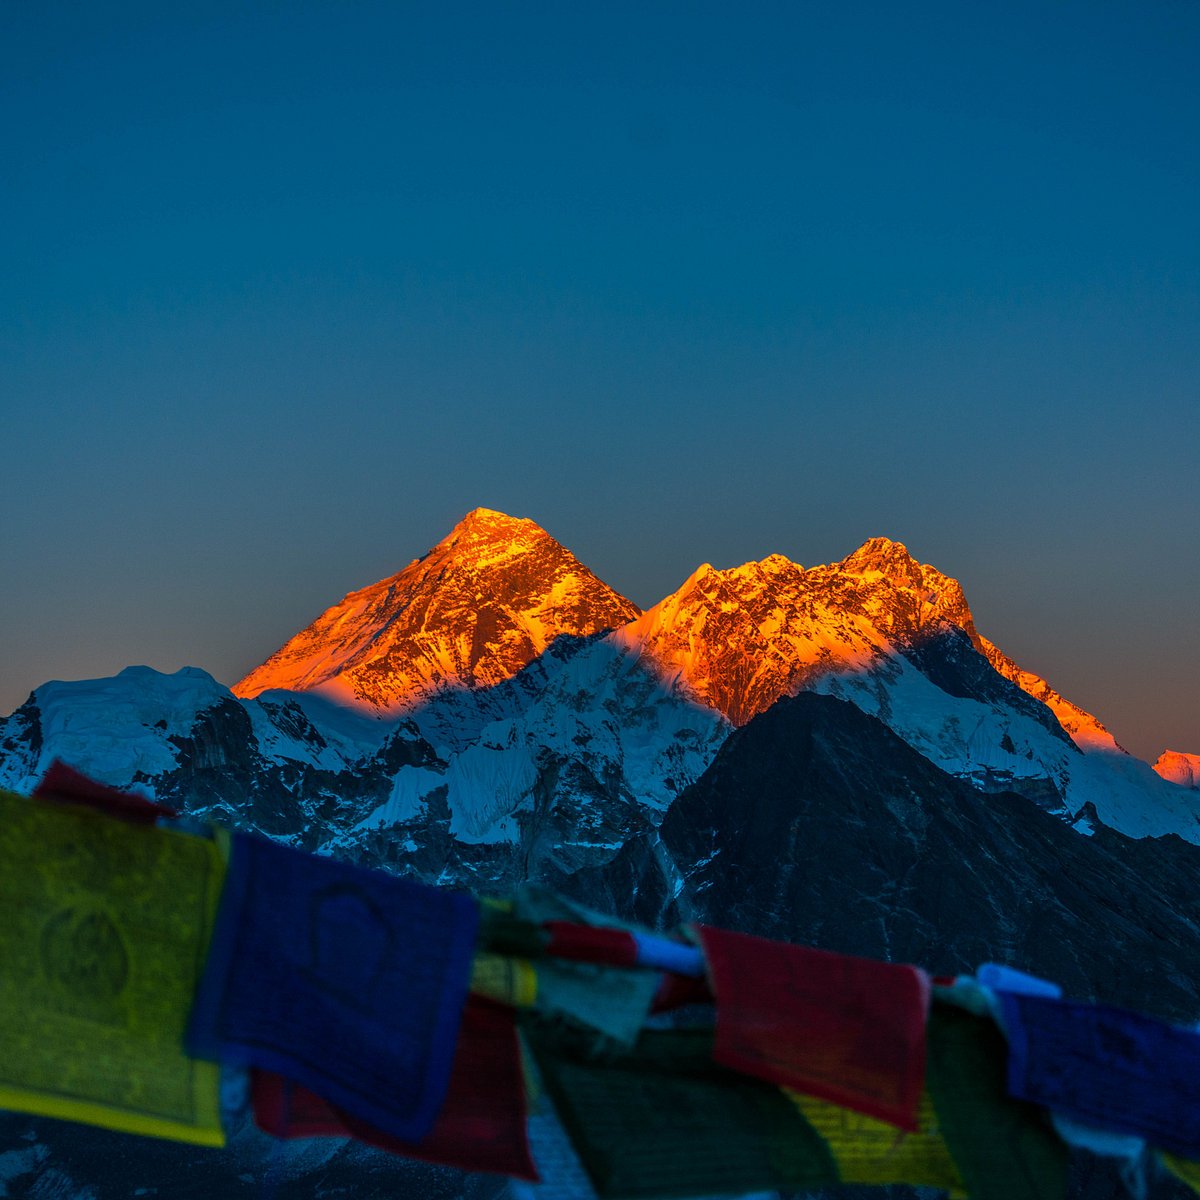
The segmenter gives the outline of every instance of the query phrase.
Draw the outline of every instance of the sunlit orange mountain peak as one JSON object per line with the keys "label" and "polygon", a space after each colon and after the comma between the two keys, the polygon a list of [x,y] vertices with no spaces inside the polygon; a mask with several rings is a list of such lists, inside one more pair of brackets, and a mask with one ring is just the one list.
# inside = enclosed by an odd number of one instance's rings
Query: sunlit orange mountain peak
{"label": "sunlit orange mountain peak", "polygon": [[1185,787],[1200,788],[1200,754],[1188,753],[1168,750],[1163,752],[1153,765],[1153,769],[1163,778]]}
{"label": "sunlit orange mountain peak", "polygon": [[663,678],[721,712],[739,726],[783,696],[796,693],[821,674],[868,667],[885,649],[925,628],[951,623],[974,632],[960,585],[930,567],[917,563],[901,543],[874,537],[840,563],[807,569],[779,554],[722,571],[703,564],[677,591],[609,637],[632,655],[649,657]]}
{"label": "sunlit orange mountain peak", "polygon": [[978,633],[960,583],[912,556],[902,542],[874,536],[840,562],[806,569],[780,555],[721,571],[705,563],[676,591],[627,626],[608,636],[633,656],[650,661],[667,684],[716,709],[740,726],[781,697],[814,686],[822,677],[850,673],[864,674],[894,651],[920,646],[922,641],[956,627],[1007,679],[1048,705],[1083,749],[1120,749],[1097,719],[1063,698],[1041,678],[1021,669]]}
{"label": "sunlit orange mountain peak", "polygon": [[403,713],[428,696],[447,689],[490,687],[512,677],[560,636],[586,637],[624,624],[638,615],[639,609],[600,580],[534,521],[479,507],[466,515],[437,546],[396,574],[344,597],[233,687],[236,695],[249,698],[269,689],[321,692],[343,703],[385,715]]}

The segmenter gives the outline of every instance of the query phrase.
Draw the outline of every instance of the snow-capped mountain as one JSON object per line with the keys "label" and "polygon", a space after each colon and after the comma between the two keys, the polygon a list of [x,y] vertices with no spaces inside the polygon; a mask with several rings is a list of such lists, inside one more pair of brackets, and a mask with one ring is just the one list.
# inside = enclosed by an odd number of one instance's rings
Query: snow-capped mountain
{"label": "snow-capped mountain", "polygon": [[427,554],[387,580],[350,594],[229,691],[195,668],[170,676],[135,667],[110,680],[46,684],[0,728],[0,783],[28,789],[55,756],[118,786],[138,785],[169,800],[309,845],[439,878],[573,870],[613,855],[634,832],[656,827],[676,796],[701,775],[729,733],[784,697],[810,690],[845,698],[881,721],[937,766],[985,791],[1015,790],[1086,831],[1097,821],[1134,836],[1172,832],[1200,842],[1200,797],[1123,752],[1100,722],[1021,669],[978,633],[961,585],[887,538],[873,538],[840,562],[806,569],[780,555],[722,571],[704,564],[675,592],[644,613],[606,586],[537,524],[478,508]]}
{"label": "snow-capped mountain", "polygon": [[346,596],[235,685],[234,694],[248,699],[268,690],[318,691],[347,706],[389,715],[407,711],[442,691],[478,691],[504,683],[545,652],[559,638],[583,638],[628,623],[640,610],[601,581],[535,522],[479,507],[467,515],[442,541],[397,574]]}
{"label": "snow-capped mountain", "polygon": [[978,633],[960,583],[915,560],[901,543],[874,537],[841,562],[806,569],[778,554],[723,571],[704,564],[674,593],[608,638],[636,660],[649,664],[671,691],[714,708],[740,726],[781,699],[807,689],[843,697],[882,721],[939,767],[988,791],[1017,790],[1072,821],[1093,809],[1101,821],[1132,836],[1177,832],[1190,840],[1200,840],[1200,804],[1176,787],[1164,786],[1148,766],[1126,754],[1097,719],[1063,698],[1041,678],[1022,669]]}

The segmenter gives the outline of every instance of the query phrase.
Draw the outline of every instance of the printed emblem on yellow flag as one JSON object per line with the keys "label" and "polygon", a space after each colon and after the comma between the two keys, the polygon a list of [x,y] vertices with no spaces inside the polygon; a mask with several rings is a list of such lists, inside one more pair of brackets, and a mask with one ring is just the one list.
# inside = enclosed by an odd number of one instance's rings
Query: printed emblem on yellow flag
{"label": "printed emblem on yellow flag", "polygon": [[783,1089],[804,1117],[827,1143],[844,1182],[878,1185],[901,1183],[947,1189],[953,1196],[966,1196],[965,1186],[944,1141],[936,1129],[936,1118],[928,1093],[922,1093],[919,1110],[920,1133],[908,1133],[879,1120],[788,1089]]}
{"label": "printed emblem on yellow flag", "polygon": [[224,867],[216,846],[206,839],[126,822],[87,809],[36,802],[0,790],[0,1107],[206,1145],[224,1145],[219,1108],[219,1067],[185,1055],[183,1037],[222,886]]}

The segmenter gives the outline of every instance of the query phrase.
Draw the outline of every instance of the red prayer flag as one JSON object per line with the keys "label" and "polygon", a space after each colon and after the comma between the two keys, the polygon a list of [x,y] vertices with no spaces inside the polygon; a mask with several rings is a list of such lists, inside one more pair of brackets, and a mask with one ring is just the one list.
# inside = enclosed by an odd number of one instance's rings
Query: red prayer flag
{"label": "red prayer flag", "polygon": [[928,976],[919,969],[773,941],[697,925],[718,1005],[714,1059],[723,1065],[866,1114],[911,1131],[918,1131],[918,1107],[924,1084],[926,1023],[931,991]]}
{"label": "red prayer flag", "polygon": [[620,929],[597,927],[571,922],[554,920],[543,923],[543,927],[550,935],[550,940],[545,949],[546,954],[554,957],[613,966],[631,967],[637,965],[637,944],[633,934]]}
{"label": "red prayer flag", "polygon": [[120,819],[139,824],[153,824],[159,817],[174,818],[178,815],[175,810],[137,795],[95,782],[56,758],[34,792],[34,798],[52,802],[66,802],[94,808]]}
{"label": "red prayer flag", "polygon": [[527,1139],[525,1092],[519,1045],[512,1010],[472,995],[466,1002],[446,1098],[431,1132],[415,1144],[403,1141],[368,1125],[321,1098],[318,1094],[271,1071],[252,1070],[252,1098],[256,1124],[265,1132],[283,1139],[323,1135],[352,1137],[386,1151],[468,1171],[492,1172],[536,1182],[538,1177],[531,1158]]}
{"label": "red prayer flag", "polygon": [[713,997],[707,979],[680,975],[669,973],[664,973],[652,1003],[652,1013],[660,1013],[670,1011],[686,1005],[712,1003]]}

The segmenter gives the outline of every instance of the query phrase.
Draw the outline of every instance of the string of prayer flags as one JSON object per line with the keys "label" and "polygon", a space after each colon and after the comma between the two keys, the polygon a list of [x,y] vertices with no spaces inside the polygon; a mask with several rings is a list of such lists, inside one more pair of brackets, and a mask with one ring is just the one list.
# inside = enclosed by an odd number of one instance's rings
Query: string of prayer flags
{"label": "string of prayer flags", "polygon": [[1008,1084],[1010,1093],[1085,1123],[1116,1132],[1142,1136],[1152,1144],[1186,1158],[1200,1158],[1200,1034],[1118,1008],[1004,993],[999,996],[1009,1041]]}
{"label": "string of prayer flags", "polygon": [[272,1072],[256,1070],[252,1073],[252,1097],[256,1124],[266,1133],[283,1139],[322,1135],[349,1136],[390,1152],[464,1170],[494,1173],[532,1181],[538,1178],[530,1154],[526,1128],[525,1090],[520,1048],[512,1014],[495,1004],[471,997],[466,1003],[446,1096],[431,1131],[417,1142],[394,1138],[330,1104],[315,1093]]}
{"label": "string of prayer flags", "polygon": [[130,793],[96,782],[76,771],[56,758],[33,793],[35,799],[54,802],[70,803],[95,808],[110,815],[138,824],[154,824],[159,818],[173,818],[177,816],[175,810],[138,795]]}
{"label": "string of prayer flags", "polygon": [[418,1141],[430,1132],[446,1091],[471,971],[479,907],[470,897],[293,850],[261,838],[236,834],[207,966],[196,996],[187,1038],[194,1054],[273,1071],[305,1086],[353,1116],[403,1140]]}
{"label": "string of prayer flags", "polygon": [[904,1184],[945,1189],[953,1196],[966,1196],[965,1186],[955,1162],[937,1128],[937,1120],[928,1093],[922,1094],[919,1113],[920,1132],[910,1133],[871,1117],[785,1088],[785,1093],[829,1147],[843,1182],[873,1185]]}
{"label": "string of prayer flags", "polygon": [[728,1067],[847,1107],[914,1132],[918,1130],[918,1111],[924,1083],[926,1022],[930,999],[930,978],[919,969],[773,941],[697,925],[717,1002],[715,1060]]}
{"label": "string of prayer flags", "polygon": [[[558,957],[545,956],[537,960],[536,969],[538,980],[536,1010],[547,1015],[565,1017],[623,1045],[633,1045],[646,1021],[659,986],[659,977],[655,972],[636,967],[622,967]],[[543,888],[523,884],[516,895],[515,916],[542,926],[555,922],[583,924],[593,915],[587,909],[572,903]]]}
{"label": "string of prayer flags", "polygon": [[92,808],[42,803],[0,791],[0,1083],[0,1107],[203,1145],[224,1145],[219,1103],[219,1067],[184,1054],[183,1029],[204,962],[225,869],[211,840],[114,819]]}
{"label": "string of prayer flags", "polygon": [[549,937],[544,953],[553,957],[625,967],[638,966],[690,976],[702,976],[706,970],[703,952],[697,947],[662,936],[623,929],[586,925],[576,922],[549,920],[542,925]]}
{"label": "string of prayer flags", "polygon": [[1007,1047],[1002,1033],[992,1021],[946,1003],[933,1003],[928,1030],[928,1087],[941,1133],[973,1200],[1062,1200],[1066,1188],[1068,1155],[1040,1108],[1008,1096],[1005,1077]]}
{"label": "string of prayer flags", "polygon": [[720,1067],[712,1061],[712,1032],[682,1029],[644,1032],[633,1048],[598,1054],[565,1031],[534,1022],[524,1028],[548,1092],[598,1194],[605,1200],[639,1200],[743,1192],[761,1188],[804,1188],[836,1183],[839,1172],[824,1142],[779,1089]]}
{"label": "string of prayer flags", "polygon": [[[543,1126],[567,1148],[539,1196],[632,1200],[858,1183],[937,1187],[981,1200],[1063,1200],[1069,1144],[1120,1160],[1127,1184],[1141,1186],[1149,1143],[1169,1170],[1200,1193],[1200,1033],[1111,1007],[1062,1001],[1057,985],[1000,964],[937,983],[917,969],[696,926],[695,945],[607,919],[542,888],[524,884],[511,904],[474,899],[222,830],[201,838],[185,832],[163,805],[92,782],[56,762],[31,801],[0,791],[0,1106],[205,1145],[222,1145],[220,1067],[251,1067],[255,1121],[274,1136],[346,1135],[400,1154],[519,1181],[537,1179],[529,1133]],[[647,1023],[650,1014],[703,1004],[681,1016]],[[537,1067],[522,1058],[518,1013]]]}

